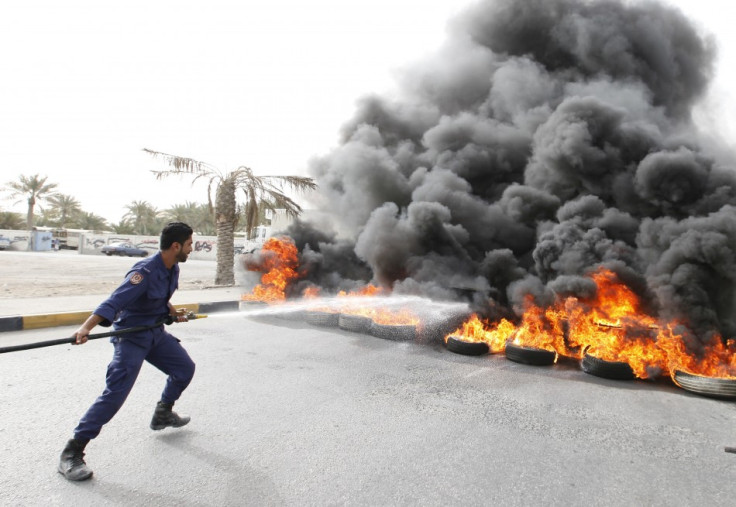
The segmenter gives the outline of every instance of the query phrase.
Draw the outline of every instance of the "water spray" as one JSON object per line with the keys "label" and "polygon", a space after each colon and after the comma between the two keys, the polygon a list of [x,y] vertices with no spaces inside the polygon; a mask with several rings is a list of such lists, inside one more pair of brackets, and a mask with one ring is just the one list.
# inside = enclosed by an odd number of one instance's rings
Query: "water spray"
{"label": "water spray", "polygon": [[247,318],[251,317],[274,316],[305,311],[318,311],[327,309],[336,313],[356,308],[367,309],[382,309],[391,310],[409,308],[416,313],[425,315],[424,320],[434,320],[449,315],[465,314],[469,311],[467,303],[453,302],[438,302],[419,296],[407,295],[397,296],[393,295],[388,297],[364,296],[311,298],[266,306],[256,306],[252,308],[245,309],[241,306],[241,310],[217,314],[216,317],[221,318],[238,316]]}

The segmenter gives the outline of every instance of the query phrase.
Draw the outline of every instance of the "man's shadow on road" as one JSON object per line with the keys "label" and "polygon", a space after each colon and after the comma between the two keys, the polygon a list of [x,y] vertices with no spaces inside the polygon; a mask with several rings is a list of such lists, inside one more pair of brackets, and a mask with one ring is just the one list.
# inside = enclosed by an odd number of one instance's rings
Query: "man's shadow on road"
{"label": "man's shadow on road", "polygon": [[225,494],[223,505],[232,505],[239,504],[248,499],[256,500],[260,502],[266,500],[270,503],[282,503],[279,496],[276,486],[268,475],[264,474],[261,469],[249,463],[245,456],[243,460],[239,460],[203,447],[194,443],[195,438],[201,435],[197,432],[184,430],[156,435],[157,440],[205,463],[217,471]]}
{"label": "man's shadow on road", "polygon": [[[106,478],[98,479],[97,475],[90,480],[74,484],[86,490],[91,494],[98,496],[102,501],[119,505],[144,505],[148,504],[163,505],[211,506],[215,500],[218,505],[240,505],[251,502],[260,503],[279,504],[283,503],[276,487],[270,478],[259,469],[247,463],[247,460],[240,461],[207,449],[193,443],[194,439],[199,436],[196,432],[181,430],[154,436],[156,440],[204,463],[214,470],[218,482],[218,498],[184,497],[136,488],[131,489],[129,485],[110,481]],[[181,474],[197,474],[197,470],[189,471],[182,469]],[[197,476],[192,476],[191,482],[197,483]]]}

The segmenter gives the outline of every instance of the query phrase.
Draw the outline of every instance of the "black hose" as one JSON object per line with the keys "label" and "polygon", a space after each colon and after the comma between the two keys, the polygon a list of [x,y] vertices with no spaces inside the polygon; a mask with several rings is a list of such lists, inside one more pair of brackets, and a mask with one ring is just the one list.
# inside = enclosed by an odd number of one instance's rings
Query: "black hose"
{"label": "black hose", "polygon": [[[0,354],[10,352],[39,348],[63,344],[76,344],[76,338],[73,337],[69,338],[65,338],[12,346],[0,347]],[[148,330],[166,324],[172,323],[172,317],[168,317],[152,325],[138,326],[100,333],[87,335],[87,340],[92,340],[106,337],[132,333]]]}

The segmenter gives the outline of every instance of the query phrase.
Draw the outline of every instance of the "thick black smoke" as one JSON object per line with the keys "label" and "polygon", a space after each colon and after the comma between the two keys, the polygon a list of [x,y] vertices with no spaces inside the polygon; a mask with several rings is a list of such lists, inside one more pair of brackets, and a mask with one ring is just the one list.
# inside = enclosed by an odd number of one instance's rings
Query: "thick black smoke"
{"label": "thick black smoke", "polygon": [[299,223],[288,232],[297,239],[307,272],[306,281],[334,290],[371,280],[401,293],[414,293],[439,298],[469,297],[491,317],[510,312],[530,293],[543,305],[559,294],[589,296],[594,287],[583,276],[602,266],[612,269],[643,297],[651,311],[665,318],[679,318],[702,338],[713,332],[735,336],[736,234],[736,180],[733,159],[718,159],[703,148],[702,134],[694,127],[690,113],[707,88],[713,70],[714,48],[678,10],[651,2],[548,0],[498,0],[482,2],[452,23],[448,42],[435,56],[407,70],[401,78],[401,100],[365,97],[353,118],[343,127],[341,145],[315,162],[311,169],[321,188],[319,207],[331,216],[333,232]]}

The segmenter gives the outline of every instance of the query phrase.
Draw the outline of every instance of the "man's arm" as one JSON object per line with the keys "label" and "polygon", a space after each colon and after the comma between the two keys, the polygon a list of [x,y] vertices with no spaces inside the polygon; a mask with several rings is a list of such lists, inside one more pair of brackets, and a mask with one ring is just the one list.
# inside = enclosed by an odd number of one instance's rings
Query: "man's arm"
{"label": "man's arm", "polygon": [[89,341],[87,337],[92,329],[97,325],[104,320],[104,317],[98,315],[93,313],[87,319],[78,329],[73,335],[76,340],[74,344],[83,344]]}
{"label": "man's arm", "polygon": [[104,301],[95,309],[93,313],[101,317],[100,323],[104,326],[110,326],[113,322],[120,311],[146,292],[149,284],[149,274],[148,270],[144,268],[143,270],[133,270],[128,273],[123,283]]}

